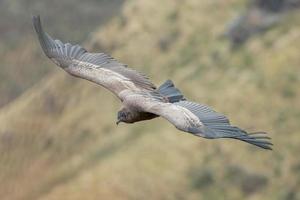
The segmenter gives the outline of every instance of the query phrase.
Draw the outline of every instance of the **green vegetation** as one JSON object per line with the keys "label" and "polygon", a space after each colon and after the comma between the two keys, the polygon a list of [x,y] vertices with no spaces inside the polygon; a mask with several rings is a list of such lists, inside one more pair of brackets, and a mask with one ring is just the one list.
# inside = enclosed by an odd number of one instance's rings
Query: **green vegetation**
{"label": "green vegetation", "polygon": [[[92,33],[86,41],[86,46],[95,51],[105,50],[121,61],[149,75],[157,85],[170,77],[189,99],[209,104],[219,111],[228,115],[232,122],[250,131],[265,130],[273,139],[274,151],[265,151],[237,141],[229,140],[205,140],[180,132],[162,118],[149,122],[115,126],[116,112],[120,106],[119,101],[107,91],[91,83],[71,77],[58,69],[31,88],[14,101],[0,110],[0,199],[45,199],[49,200],[66,199],[235,199],[300,199],[300,160],[297,156],[300,152],[299,137],[300,123],[300,66],[299,54],[300,44],[300,13],[296,11],[286,16],[281,23],[259,36],[251,38],[248,43],[237,51],[231,51],[229,42],[220,38],[228,21],[242,9],[244,4],[237,0],[224,1],[196,0],[177,1],[171,0],[160,1],[152,0],[131,0],[124,3],[120,16],[113,19],[106,26]],[[42,61],[35,63],[35,67],[40,67],[41,62],[51,64],[40,51],[34,50],[34,56]],[[53,23],[44,25],[50,31]]]}

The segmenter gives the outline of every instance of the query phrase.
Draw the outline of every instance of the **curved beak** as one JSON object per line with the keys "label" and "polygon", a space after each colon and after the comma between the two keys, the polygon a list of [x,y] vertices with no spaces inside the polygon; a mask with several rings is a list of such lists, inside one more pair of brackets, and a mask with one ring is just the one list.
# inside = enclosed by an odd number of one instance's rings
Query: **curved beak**
{"label": "curved beak", "polygon": [[116,125],[118,125],[121,121],[122,120],[118,120],[117,122],[116,120]]}

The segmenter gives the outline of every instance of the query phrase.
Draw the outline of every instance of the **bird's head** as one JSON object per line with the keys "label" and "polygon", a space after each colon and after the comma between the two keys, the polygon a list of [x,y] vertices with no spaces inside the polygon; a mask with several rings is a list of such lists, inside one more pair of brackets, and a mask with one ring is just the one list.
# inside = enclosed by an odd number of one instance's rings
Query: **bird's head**
{"label": "bird's head", "polygon": [[116,125],[117,123],[117,126],[120,122],[129,123],[133,123],[132,119],[132,115],[131,113],[128,109],[124,108],[119,111],[118,112]]}

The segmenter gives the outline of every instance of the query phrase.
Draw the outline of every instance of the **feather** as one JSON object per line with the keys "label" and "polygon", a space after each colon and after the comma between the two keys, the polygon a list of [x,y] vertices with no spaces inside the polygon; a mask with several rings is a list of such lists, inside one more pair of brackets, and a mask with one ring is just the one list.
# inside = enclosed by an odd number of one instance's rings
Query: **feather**
{"label": "feather", "polygon": [[173,103],[176,102],[180,101],[185,100],[184,96],[182,94],[175,86],[171,80],[168,80],[164,82],[157,90],[159,93],[168,98],[169,102]]}
{"label": "feather", "polygon": [[196,115],[202,123],[203,123],[204,127],[193,127],[189,128],[189,131],[194,134],[203,137],[211,139],[220,138],[229,138],[236,139],[258,146],[265,149],[271,149],[272,143],[268,142],[269,137],[262,136],[257,134],[249,134],[245,131],[237,127],[231,125],[227,117],[221,114],[216,112],[209,107],[205,105],[187,101],[184,101],[175,103],[177,105],[186,108]]}
{"label": "feather", "polygon": [[[129,88],[134,89],[141,89],[151,90],[151,91],[156,89],[155,85],[149,80],[147,76],[127,67],[127,65],[121,63],[109,55],[102,53],[91,53],[87,52],[84,48],[78,45],[73,45],[69,43],[64,43],[59,40],[55,40],[50,37],[43,29],[40,20],[40,16],[33,16],[33,24],[39,39],[42,48],[45,54],[58,65],[64,69],[68,69],[66,71],[72,74],[97,83],[109,89],[113,92],[116,93]],[[114,86],[118,85],[118,91],[114,91],[111,81],[115,81]],[[122,80],[130,82],[136,86],[133,88],[127,83],[121,83]],[[111,76],[117,76],[120,78],[106,77],[107,74]],[[97,73],[101,78],[94,77]],[[109,69],[110,73],[102,73],[103,72],[107,72]],[[86,72],[83,74],[80,72]]]}

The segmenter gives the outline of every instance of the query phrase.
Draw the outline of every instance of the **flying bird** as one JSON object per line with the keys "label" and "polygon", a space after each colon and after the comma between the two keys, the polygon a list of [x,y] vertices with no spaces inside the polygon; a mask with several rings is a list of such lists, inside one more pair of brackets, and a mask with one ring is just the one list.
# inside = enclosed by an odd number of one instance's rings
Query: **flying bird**
{"label": "flying bird", "polygon": [[145,120],[149,120],[160,116],[164,118],[174,125],[179,130],[190,133],[194,135],[209,139],[226,138],[230,138],[240,140],[262,148],[271,150],[272,144],[264,132],[249,133],[235,126],[231,125],[227,117],[215,111],[207,105],[188,101],[174,85],[171,80],[167,80],[158,88],[150,81],[148,77],[142,74],[104,53],[91,53],[79,45],[73,45],[69,43],[64,43],[59,40],[54,39],[45,32],[42,27],[39,16],[33,16],[33,25],[38,37],[41,46],[46,56],[52,60],[58,66],[73,76],[85,79],[100,85],[107,89],[117,96],[121,101],[123,106],[117,115],[117,125],[121,122],[128,123],[133,123]]}

